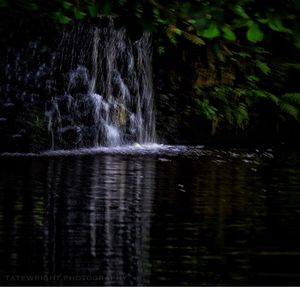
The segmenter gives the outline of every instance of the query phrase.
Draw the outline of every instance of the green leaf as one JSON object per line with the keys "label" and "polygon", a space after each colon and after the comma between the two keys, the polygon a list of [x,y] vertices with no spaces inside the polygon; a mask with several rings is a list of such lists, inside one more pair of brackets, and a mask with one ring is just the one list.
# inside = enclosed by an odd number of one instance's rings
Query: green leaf
{"label": "green leaf", "polygon": [[183,32],[181,29],[177,28],[175,28],[174,31],[174,33],[178,35],[182,35],[182,31]]}
{"label": "green leaf", "polygon": [[233,21],[233,25],[234,29],[238,29],[248,26],[249,20],[250,19],[234,19]]}
{"label": "green leaf", "polygon": [[120,6],[124,6],[127,2],[127,0],[119,0],[117,1]]}
{"label": "green leaf", "polygon": [[273,94],[269,93],[266,94],[268,98],[269,99],[274,103],[277,105],[278,105],[280,100],[279,99],[278,97]]}
{"label": "green leaf", "polygon": [[268,24],[271,30],[272,29],[274,31],[278,32],[282,32],[291,33],[291,30],[285,27],[284,26],[280,18],[276,18],[276,19],[269,21]]}
{"label": "green leaf", "polygon": [[69,24],[71,21],[71,19],[63,14],[61,11],[58,11],[54,13],[54,19],[61,24]]}
{"label": "green leaf", "polygon": [[168,21],[167,20],[162,18],[161,14],[158,8],[153,8],[152,10],[153,16],[156,22],[163,25],[167,25]]}
{"label": "green leaf", "polygon": [[98,8],[96,4],[92,3],[93,4],[88,5],[88,11],[91,17],[93,17],[93,18],[97,16],[98,14]]}
{"label": "green leaf", "polygon": [[197,111],[196,111],[198,114],[203,116],[209,120],[213,120],[216,119],[218,109],[211,105],[207,99],[202,100],[198,99],[195,100],[197,107]]}
{"label": "green leaf", "polygon": [[254,97],[259,98],[270,98],[273,102],[277,103],[278,99],[275,95],[276,99],[274,97],[274,102],[272,98],[269,97],[273,94],[271,94],[269,95],[266,91],[258,89],[255,89],[250,92],[252,92]]}
{"label": "green leaf", "polygon": [[234,12],[239,16],[244,19],[249,19],[249,17],[242,6],[238,5],[237,4],[234,8]]}
{"label": "green leaf", "polygon": [[172,28],[168,27],[166,30],[166,34],[170,41],[170,42],[176,46],[177,44],[176,34],[174,32]]}
{"label": "green leaf", "polygon": [[258,54],[265,55],[269,55],[271,54],[269,50],[268,52],[265,48],[257,46],[255,47],[253,47],[253,51]]}
{"label": "green leaf", "polygon": [[[208,20],[206,18],[202,17],[201,18],[197,18],[193,24],[193,25],[197,31],[201,32],[204,28],[208,26]],[[210,23],[210,20],[209,21]]]}
{"label": "green leaf", "polygon": [[250,42],[254,42],[254,43],[262,41],[264,37],[264,35],[258,24],[254,22],[252,22],[247,32],[247,38]]}
{"label": "green leaf", "polygon": [[73,10],[75,18],[78,20],[82,20],[86,15],[87,14],[78,8],[76,6]]}
{"label": "green leaf", "polygon": [[220,36],[220,32],[216,23],[214,22],[212,22],[208,28],[202,31],[201,35],[206,38],[212,39],[217,37]]}
{"label": "green leaf", "polygon": [[257,21],[263,24],[268,24],[269,20],[266,18],[260,18],[258,19],[257,20]]}
{"label": "green leaf", "polygon": [[257,77],[253,75],[249,75],[248,77],[247,75],[247,79],[248,81],[256,83],[260,81],[261,80]]}
{"label": "green leaf", "polygon": [[159,46],[158,49],[158,53],[159,55],[163,55],[165,52],[165,47],[163,46]]}
{"label": "green leaf", "polygon": [[231,41],[235,41],[236,40],[236,36],[234,32],[230,29],[230,27],[226,25],[227,26],[222,27],[223,35],[224,38]]}
{"label": "green leaf", "polygon": [[249,53],[245,52],[235,52],[234,54],[244,59],[249,58],[251,58],[251,55]]}
{"label": "green leaf", "polygon": [[271,70],[269,66],[265,63],[261,61],[257,60],[255,63],[258,68],[266,75],[268,75],[269,74]]}
{"label": "green leaf", "polygon": [[191,24],[196,24],[198,22],[194,19],[189,19],[187,22]]}
{"label": "green leaf", "polygon": [[63,8],[67,9],[71,9],[73,5],[71,5],[73,4],[67,1],[63,1],[62,4],[63,4]]}

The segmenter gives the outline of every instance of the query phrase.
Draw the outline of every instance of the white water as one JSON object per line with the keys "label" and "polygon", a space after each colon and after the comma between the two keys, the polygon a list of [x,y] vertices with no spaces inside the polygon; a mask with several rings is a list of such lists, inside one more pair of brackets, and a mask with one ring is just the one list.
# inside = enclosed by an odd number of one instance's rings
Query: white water
{"label": "white water", "polygon": [[197,146],[191,147],[180,145],[176,145],[150,144],[140,144],[136,143],[132,145],[110,146],[104,146],[88,148],[70,149],[61,149],[45,151],[37,153],[0,153],[0,157],[33,157],[48,156],[52,157],[60,156],[58,157],[71,156],[85,155],[94,154],[92,155],[100,154],[133,155],[168,155],[166,154],[173,155],[183,154],[192,149],[193,150],[202,151],[205,146]]}
{"label": "white water", "polygon": [[136,143],[147,144],[156,142],[155,129],[155,117],[153,103],[152,72],[151,67],[151,39],[150,34],[144,34],[138,41],[134,42],[127,36],[125,29],[115,30],[112,18],[106,26],[92,28],[88,31],[80,26],[74,27],[63,34],[60,46],[62,57],[65,61],[70,62],[73,68],[69,72],[64,95],[54,95],[47,106],[46,115],[48,122],[48,129],[52,136],[52,149],[63,149],[93,147],[105,146],[112,147]]}

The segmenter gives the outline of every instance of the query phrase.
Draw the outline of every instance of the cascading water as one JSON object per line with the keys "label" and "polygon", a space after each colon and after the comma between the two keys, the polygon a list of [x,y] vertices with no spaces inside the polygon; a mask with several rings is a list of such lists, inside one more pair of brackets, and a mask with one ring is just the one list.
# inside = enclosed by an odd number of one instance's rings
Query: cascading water
{"label": "cascading water", "polygon": [[[151,36],[147,32],[138,40],[134,42],[127,36],[124,28],[118,30],[114,28],[114,21],[110,18],[106,18],[107,23],[101,27],[95,27],[75,26],[65,31],[58,49],[60,53],[61,72],[69,74],[62,94],[55,94],[48,103],[46,109],[46,116],[48,120],[48,129],[52,136],[52,148],[84,147],[107,146],[117,146],[125,144],[138,143],[155,143],[155,116],[153,106],[153,98],[151,60]],[[70,67],[69,71],[65,71],[64,65]]]}

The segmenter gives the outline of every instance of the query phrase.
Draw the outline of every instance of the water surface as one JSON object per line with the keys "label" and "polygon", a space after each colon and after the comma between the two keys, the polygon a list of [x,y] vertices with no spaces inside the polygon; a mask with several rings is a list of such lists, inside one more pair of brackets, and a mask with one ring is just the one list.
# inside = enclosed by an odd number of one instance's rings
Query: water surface
{"label": "water surface", "polygon": [[45,153],[41,155],[0,155],[0,285],[209,285],[300,285],[300,159],[298,153],[257,150],[250,151],[205,149],[201,147],[188,148],[155,146],[105,150]]}

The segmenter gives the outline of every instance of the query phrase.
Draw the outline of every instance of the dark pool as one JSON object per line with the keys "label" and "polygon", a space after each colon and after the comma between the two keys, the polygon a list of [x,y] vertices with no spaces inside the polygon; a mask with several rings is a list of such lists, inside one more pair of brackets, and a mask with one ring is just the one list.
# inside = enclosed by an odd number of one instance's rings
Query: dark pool
{"label": "dark pool", "polygon": [[150,152],[108,152],[56,154],[47,154],[39,156],[0,156],[0,285],[300,285],[300,153],[268,150],[211,150],[200,148],[167,149]]}

